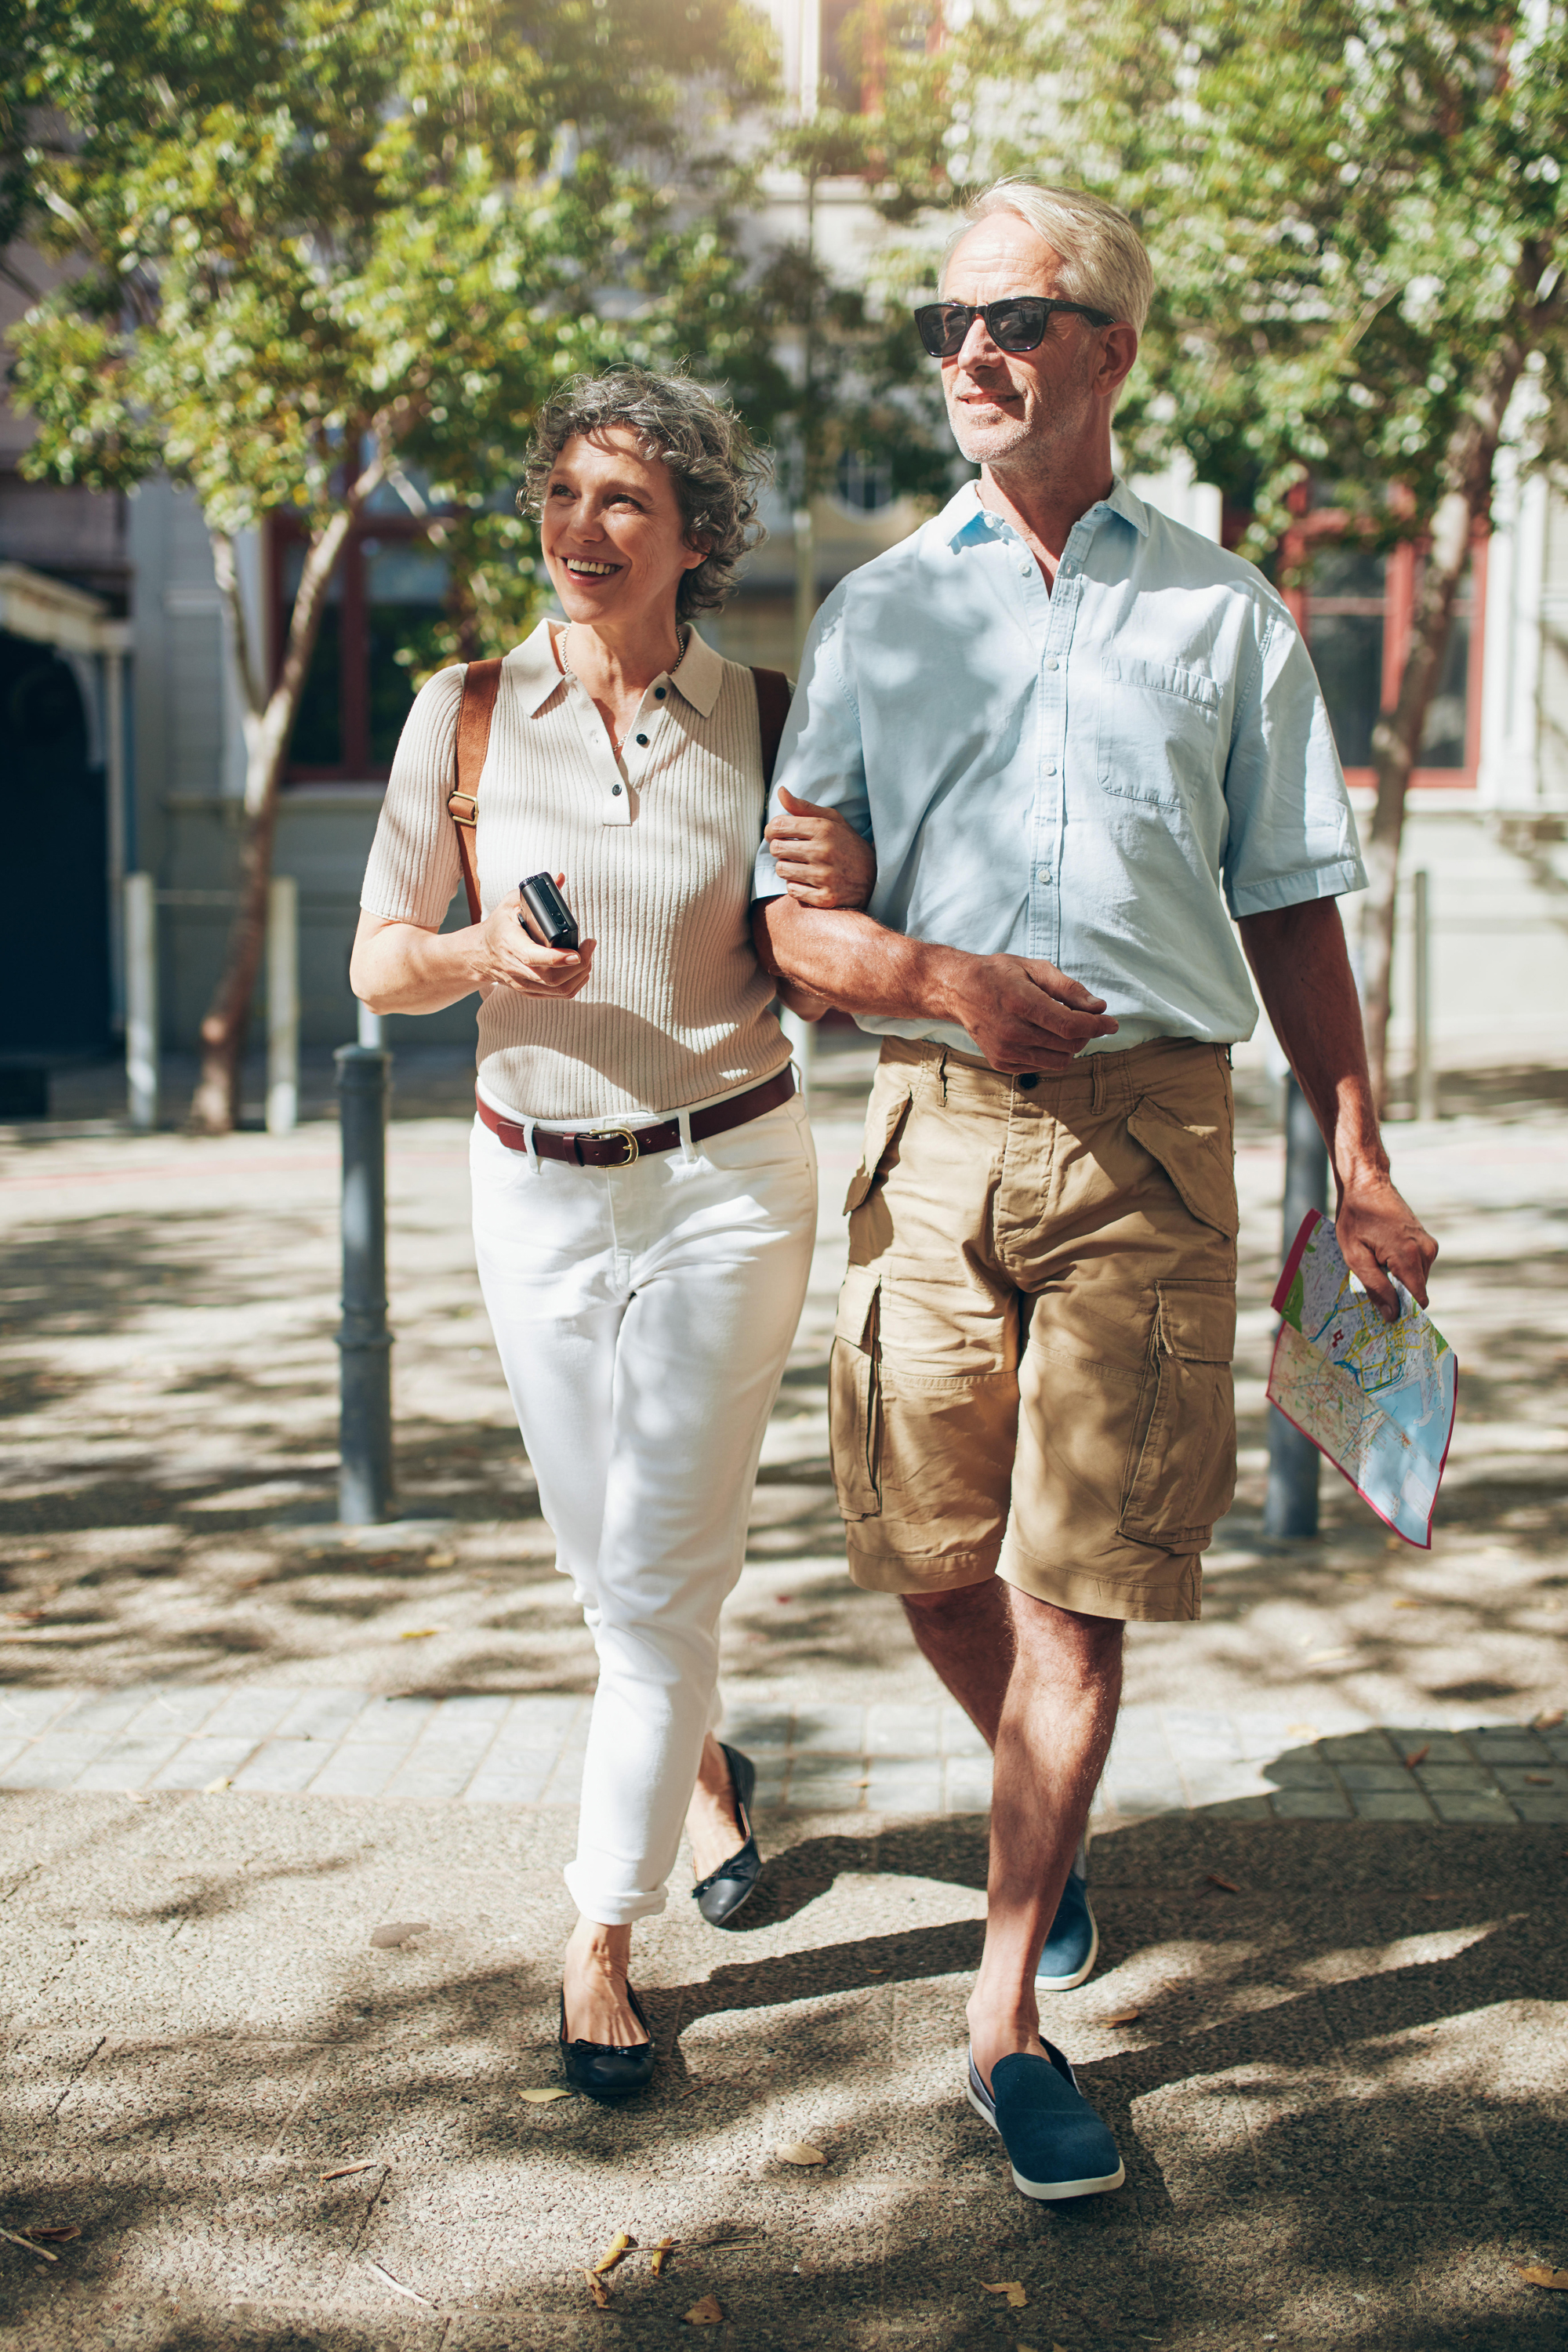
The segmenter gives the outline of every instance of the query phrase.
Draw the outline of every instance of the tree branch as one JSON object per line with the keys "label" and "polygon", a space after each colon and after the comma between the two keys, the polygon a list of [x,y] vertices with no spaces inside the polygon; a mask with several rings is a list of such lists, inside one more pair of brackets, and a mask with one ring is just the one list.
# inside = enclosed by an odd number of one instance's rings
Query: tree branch
{"label": "tree branch", "polygon": [[253,659],[252,646],[232,536],[209,526],[215,575],[227,620],[231,644],[247,716],[254,720],[260,718],[265,708],[266,696]]}

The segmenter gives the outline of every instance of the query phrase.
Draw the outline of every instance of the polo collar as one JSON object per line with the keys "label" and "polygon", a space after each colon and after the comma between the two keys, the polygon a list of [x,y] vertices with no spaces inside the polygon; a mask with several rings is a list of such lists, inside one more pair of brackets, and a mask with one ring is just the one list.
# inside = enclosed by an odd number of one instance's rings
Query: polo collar
{"label": "polo collar", "polygon": [[[978,482],[971,480],[963,484],[936,519],[936,528],[946,543],[956,548],[961,542],[978,543],[992,536],[1000,526],[1000,519],[994,523],[989,511],[980,502]],[[1117,476],[1106,499],[1091,507],[1083,520],[1107,510],[1125,520],[1142,536],[1148,536],[1150,526],[1147,508],[1123,477]]]}
{"label": "polo collar", "polygon": [[[535,716],[564,681],[553,650],[551,621],[544,617],[526,640],[507,654],[505,665],[509,677],[521,695],[527,716]],[[702,718],[711,717],[722,684],[724,662],[692,626],[688,625],[688,649],[676,672],[663,674],[663,682],[672,686]]]}

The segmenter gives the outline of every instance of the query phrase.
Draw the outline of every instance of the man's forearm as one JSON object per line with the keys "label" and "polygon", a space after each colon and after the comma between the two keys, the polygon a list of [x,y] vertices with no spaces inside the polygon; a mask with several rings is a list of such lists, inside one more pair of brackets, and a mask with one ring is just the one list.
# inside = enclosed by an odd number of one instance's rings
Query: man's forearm
{"label": "man's forearm", "polygon": [[806,908],[788,895],[757,902],[752,912],[758,955],[775,978],[795,982],[848,1013],[903,1019],[953,1020],[952,988],[959,958],[955,950],[890,931],[859,911]]}
{"label": "man's forearm", "polygon": [[1330,898],[1242,919],[1239,926],[1244,947],[1274,1031],[1325,1137],[1337,1180],[1342,1188],[1370,1175],[1387,1177],[1390,1163],[1383,1144],[1368,1073],[1363,1022],[1337,903]]}

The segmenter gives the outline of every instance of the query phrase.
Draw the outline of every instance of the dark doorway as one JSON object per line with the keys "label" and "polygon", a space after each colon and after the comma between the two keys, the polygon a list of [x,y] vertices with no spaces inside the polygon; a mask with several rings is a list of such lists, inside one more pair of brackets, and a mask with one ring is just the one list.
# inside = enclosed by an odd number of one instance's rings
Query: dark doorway
{"label": "dark doorway", "polygon": [[89,768],[87,717],[74,671],[50,647],[0,631],[0,869],[6,878],[0,928],[0,1065],[17,1072],[105,1053],[110,1041],[105,777],[101,768]]}

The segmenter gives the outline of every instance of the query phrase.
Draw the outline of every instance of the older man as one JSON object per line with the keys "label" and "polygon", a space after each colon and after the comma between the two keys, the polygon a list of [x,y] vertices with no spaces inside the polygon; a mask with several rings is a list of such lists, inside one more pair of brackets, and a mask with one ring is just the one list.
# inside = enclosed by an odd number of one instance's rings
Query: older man
{"label": "older man", "polygon": [[[952,433],[981,474],[909,541],[848,577],[826,602],[809,639],[779,762],[780,798],[757,876],[756,933],[773,968],[852,1011],[884,1043],[868,1118],[831,1369],[832,1450],[854,1580],[902,1597],[918,1644],[995,1750],[986,1942],[969,2007],[969,2099],[1001,2135],[1024,2194],[1055,2200],[1117,2187],[1124,2176],[1114,2141],[1039,2030],[1036,1973],[1073,1913],[1069,1874],[1118,1711],[1123,1623],[1198,1616],[1202,1554],[1233,1493],[1236,1234],[1229,1048],[1257,1020],[1242,951],[1331,1149],[1344,1256],[1391,1318],[1394,1275],[1422,1301],[1436,1246],[1389,1181],[1335,897],[1364,883],[1344,785],[1310,659],[1284,604],[1256,570],[1146,507],[1113,472],[1110,424],[1152,292],[1147,254],[1123,215],[1082,194],[1004,182],[971,206],[918,331],[942,370]],[[788,812],[791,797],[835,807],[877,847],[878,886],[864,915],[816,907]]]}

